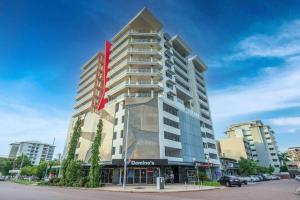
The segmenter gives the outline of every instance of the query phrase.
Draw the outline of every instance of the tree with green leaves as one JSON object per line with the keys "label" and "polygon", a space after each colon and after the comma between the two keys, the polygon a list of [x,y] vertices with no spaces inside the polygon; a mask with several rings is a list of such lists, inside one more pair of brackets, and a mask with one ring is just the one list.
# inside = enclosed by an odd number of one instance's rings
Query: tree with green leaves
{"label": "tree with green leaves", "polygon": [[287,153],[279,153],[278,156],[280,163],[281,163],[280,172],[288,172],[287,162],[291,160],[291,159],[288,155]]}
{"label": "tree with green leaves", "polygon": [[66,183],[67,178],[66,176],[67,172],[69,174],[72,172],[68,172],[68,169],[72,171],[75,171],[69,167],[70,162],[75,160],[75,154],[77,145],[81,134],[81,131],[82,121],[80,117],[77,120],[73,129],[73,132],[71,136],[71,139],[68,146],[68,151],[67,158],[64,160],[63,160],[61,168],[61,182],[64,186]]}
{"label": "tree with green leaves", "polygon": [[275,168],[271,165],[269,165],[268,170],[269,174],[272,174],[275,170]]}
{"label": "tree with green leaves", "polygon": [[41,179],[48,174],[46,174],[46,173],[48,166],[48,162],[44,161],[43,161],[35,168],[37,168],[36,175],[39,179]]}
{"label": "tree with green leaves", "polygon": [[22,168],[21,169],[21,175],[30,176],[36,176],[37,172],[37,167],[33,166],[26,166]]}
{"label": "tree with green leaves", "polygon": [[68,165],[66,172],[66,185],[69,186],[75,186],[73,187],[79,186],[79,180],[81,179],[82,175],[82,161],[76,160],[71,160],[69,164]]}
{"label": "tree with green leaves", "polygon": [[238,163],[239,163],[240,169],[240,171],[241,175],[248,176],[248,175],[252,175],[257,173],[257,163],[255,161],[241,157]]}
{"label": "tree with green leaves", "polygon": [[32,166],[32,164],[29,158],[25,155],[20,155],[22,156],[18,156],[14,161],[13,166],[14,169],[19,169],[23,167],[30,166]]}
{"label": "tree with green leaves", "polygon": [[92,153],[90,162],[91,164],[89,174],[89,187],[95,188],[93,187],[99,187],[100,183],[100,177],[101,171],[100,160],[99,149],[101,145],[102,130],[103,124],[102,120],[100,119],[98,123],[97,128],[96,134],[91,148],[92,149]]}

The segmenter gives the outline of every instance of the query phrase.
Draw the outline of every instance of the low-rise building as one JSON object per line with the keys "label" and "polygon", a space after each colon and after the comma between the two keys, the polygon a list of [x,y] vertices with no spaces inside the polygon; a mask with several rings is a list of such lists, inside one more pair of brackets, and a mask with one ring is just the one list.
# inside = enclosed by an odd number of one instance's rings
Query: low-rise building
{"label": "low-rise building", "polygon": [[48,161],[52,160],[55,148],[55,146],[53,145],[47,144],[37,141],[23,141],[21,142],[11,143],[10,146],[9,158],[16,158],[19,156],[26,155],[29,159],[33,165],[38,165],[42,160]]}

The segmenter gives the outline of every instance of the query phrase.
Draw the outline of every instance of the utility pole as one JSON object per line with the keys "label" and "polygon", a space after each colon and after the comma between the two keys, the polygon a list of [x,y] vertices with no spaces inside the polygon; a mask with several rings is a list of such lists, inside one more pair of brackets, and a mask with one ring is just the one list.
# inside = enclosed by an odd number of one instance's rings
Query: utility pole
{"label": "utility pole", "polygon": [[127,173],[126,175],[127,169],[127,154],[128,142],[129,126],[129,117],[130,107],[128,104],[128,111],[126,123],[127,128],[126,133],[125,142],[125,146],[124,161],[124,165],[123,180],[123,189],[125,189],[126,185],[126,177]]}

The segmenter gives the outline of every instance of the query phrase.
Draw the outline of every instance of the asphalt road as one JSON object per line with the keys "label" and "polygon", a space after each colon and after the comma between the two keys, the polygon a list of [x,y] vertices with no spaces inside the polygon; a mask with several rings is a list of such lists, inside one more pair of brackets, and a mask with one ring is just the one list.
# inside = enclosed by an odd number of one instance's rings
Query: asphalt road
{"label": "asphalt road", "polygon": [[135,199],[139,200],[143,199],[148,200],[155,200],[159,199],[164,200],[192,199],[203,200],[218,200],[216,199],[225,200],[299,200],[300,197],[294,193],[296,189],[300,184],[293,180],[282,180],[278,181],[273,181],[258,183],[254,185],[250,185],[241,187],[225,188],[226,189],[199,192],[163,193],[135,193],[113,192],[109,192],[93,190],[77,189],[72,189],[49,187],[30,186],[22,185],[6,182],[0,182],[0,199],[3,200],[84,200],[135,200]]}

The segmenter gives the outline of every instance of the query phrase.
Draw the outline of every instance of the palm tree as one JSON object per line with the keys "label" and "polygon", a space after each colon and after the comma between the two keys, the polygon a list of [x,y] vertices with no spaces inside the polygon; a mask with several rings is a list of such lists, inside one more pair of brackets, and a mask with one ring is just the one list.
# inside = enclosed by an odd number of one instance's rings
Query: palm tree
{"label": "palm tree", "polygon": [[289,155],[285,152],[286,153],[279,152],[278,157],[280,162],[282,166],[287,166],[286,162],[291,161],[291,159]]}

